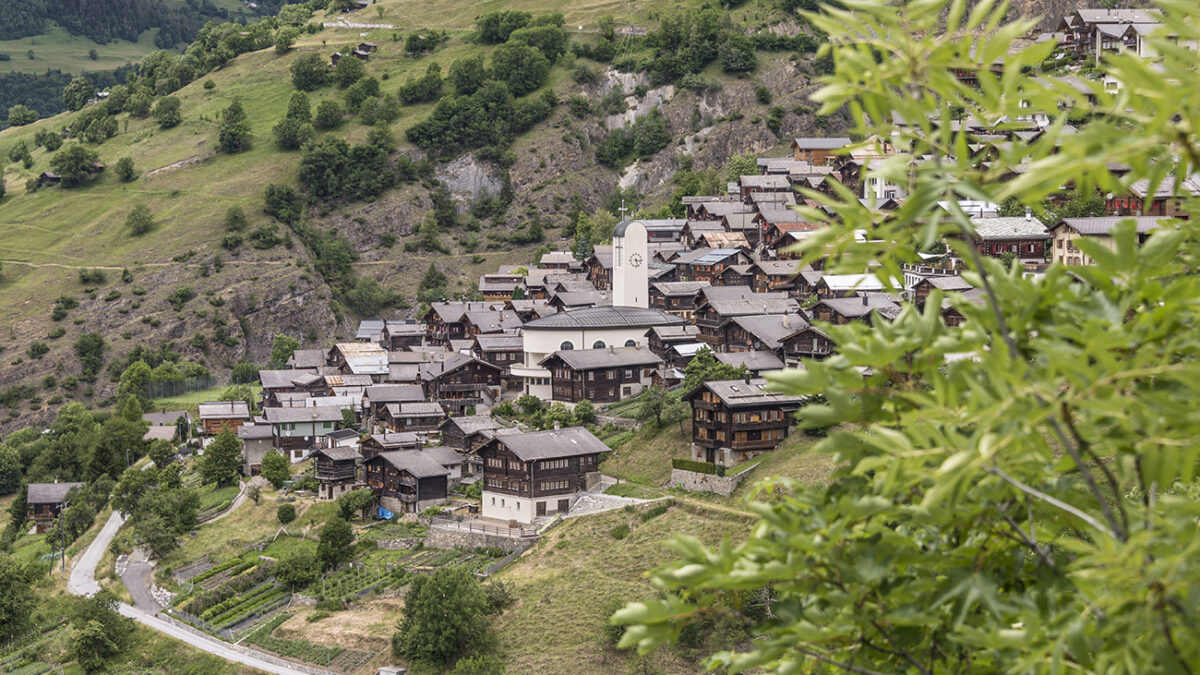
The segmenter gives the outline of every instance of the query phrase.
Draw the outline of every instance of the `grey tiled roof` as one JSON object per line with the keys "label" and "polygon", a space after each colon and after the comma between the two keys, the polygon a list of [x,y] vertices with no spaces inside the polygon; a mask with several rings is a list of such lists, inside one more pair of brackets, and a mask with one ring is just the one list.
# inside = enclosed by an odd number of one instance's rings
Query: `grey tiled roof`
{"label": "grey tiled roof", "polygon": [[662,359],[647,348],[643,347],[621,347],[609,349],[610,348],[570,350],[561,350],[554,353],[542,360],[543,364],[558,357],[569,367],[574,370],[588,370],[600,368],[613,368],[648,365],[655,365],[662,363]]}
{"label": "grey tiled roof", "polygon": [[767,389],[767,381],[763,378],[752,378],[747,381],[743,379],[705,382],[686,396],[691,397],[695,392],[706,388],[711,391],[727,406],[732,408],[775,404],[779,404],[789,408],[798,408],[804,397],[785,395]]}
{"label": "grey tiled roof", "polygon": [[523,461],[533,461],[585,455],[607,452],[611,449],[583,427],[569,427],[564,429],[498,436],[497,440]]}
{"label": "grey tiled roof", "polygon": [[55,504],[62,503],[69,491],[73,488],[83,486],[82,482],[60,482],[56,483],[32,483],[27,486],[27,504]]}
{"label": "grey tiled roof", "polygon": [[408,472],[418,478],[423,478],[449,475],[450,472],[437,461],[419,450],[400,450],[382,452],[377,456],[399,470]]}
{"label": "grey tiled roof", "polygon": [[659,325],[680,325],[688,323],[686,319],[654,309],[619,306],[604,306],[578,309],[559,313],[534,320],[524,325],[524,330],[556,330],[588,328],[649,327]]}

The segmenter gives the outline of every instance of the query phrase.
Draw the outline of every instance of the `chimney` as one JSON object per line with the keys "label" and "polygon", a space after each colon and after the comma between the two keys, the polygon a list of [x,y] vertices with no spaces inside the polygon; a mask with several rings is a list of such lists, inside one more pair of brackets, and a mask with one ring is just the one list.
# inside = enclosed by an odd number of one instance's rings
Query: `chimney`
{"label": "chimney", "polygon": [[782,316],[782,326],[789,329],[790,325],[789,315],[785,313]]}
{"label": "chimney", "polygon": [[615,354],[615,349],[613,345],[609,343],[608,348],[608,353],[611,355]]}
{"label": "chimney", "polygon": [[561,429],[561,425],[559,421],[557,419],[554,423],[554,430],[557,431]]}
{"label": "chimney", "polygon": [[1031,208],[1027,205],[1025,208],[1025,217],[1026,221],[1030,221],[1032,218]]}
{"label": "chimney", "polygon": [[744,376],[744,380],[745,384],[750,384],[752,378],[752,374],[748,369]]}
{"label": "chimney", "polygon": [[865,306],[869,306],[869,301],[868,296],[864,294],[864,295],[861,296],[862,300],[862,304]]}

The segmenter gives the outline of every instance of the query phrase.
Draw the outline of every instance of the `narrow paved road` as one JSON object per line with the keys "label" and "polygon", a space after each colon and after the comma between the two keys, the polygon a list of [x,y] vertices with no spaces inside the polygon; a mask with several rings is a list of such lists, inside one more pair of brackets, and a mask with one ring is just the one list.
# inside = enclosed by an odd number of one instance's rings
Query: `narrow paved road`
{"label": "narrow paved road", "polygon": [[[197,631],[183,627],[124,603],[119,603],[118,609],[119,613],[163,634],[186,643],[196,648],[227,660],[279,675],[309,675],[310,671],[288,666],[280,660],[244,647],[232,645]],[[124,521],[120,513],[114,512],[102,528],[100,532],[76,562],[68,579],[67,588],[72,594],[90,597],[101,589],[95,579],[95,572],[100,559]]]}
{"label": "narrow paved road", "polygon": [[128,590],[136,608],[151,614],[157,614],[162,608],[150,589],[150,576],[153,566],[139,555],[140,549],[135,549],[126,565],[125,571],[121,575],[122,582]]}

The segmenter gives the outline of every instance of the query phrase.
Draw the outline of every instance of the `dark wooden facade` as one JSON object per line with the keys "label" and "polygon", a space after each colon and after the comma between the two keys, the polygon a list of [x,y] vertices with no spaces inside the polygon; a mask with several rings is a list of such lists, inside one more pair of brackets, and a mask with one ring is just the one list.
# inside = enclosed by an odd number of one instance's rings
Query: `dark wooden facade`
{"label": "dark wooden facade", "polygon": [[405,510],[411,512],[416,511],[418,503],[433,500],[445,500],[449,493],[449,488],[447,474],[435,476],[417,476],[408,470],[396,468],[385,456],[377,455],[364,463],[367,486],[379,497],[396,499],[405,505]]}
{"label": "dark wooden facade", "polygon": [[[742,459],[772,450],[787,437],[792,421],[792,415],[799,407],[799,402],[790,397],[786,401],[773,402],[765,401],[760,404],[730,406],[707,386],[702,386],[685,396],[693,407],[693,444],[704,453],[705,461],[718,462],[721,448],[730,448]],[[741,386],[751,387],[756,385],[744,382]]]}
{"label": "dark wooden facade", "polygon": [[[498,440],[494,439],[481,446],[478,452],[483,464],[484,487],[487,491],[533,499],[560,497],[567,501],[573,495],[586,489],[586,475],[599,469],[599,453],[530,461],[524,461]],[[567,506],[560,503],[558,511],[567,511]]]}
{"label": "dark wooden facade", "polygon": [[551,372],[552,395],[554,400],[573,403],[586,399],[594,403],[614,403],[640,393],[642,386],[648,386],[656,366],[645,364],[631,364],[623,365],[615,361],[611,365],[585,369],[574,369],[560,357],[553,355],[541,364]]}
{"label": "dark wooden facade", "polygon": [[484,402],[483,393],[490,388],[500,387],[503,369],[497,365],[471,357],[462,363],[438,374],[425,382],[426,396],[428,400],[438,402],[451,415],[464,414],[467,408],[477,406]]}

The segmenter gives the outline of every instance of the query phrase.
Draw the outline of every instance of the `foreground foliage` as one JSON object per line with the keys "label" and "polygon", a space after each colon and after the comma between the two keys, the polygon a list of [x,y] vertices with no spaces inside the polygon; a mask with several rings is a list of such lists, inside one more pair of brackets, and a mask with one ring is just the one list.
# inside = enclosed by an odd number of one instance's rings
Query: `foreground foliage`
{"label": "foreground foliage", "polygon": [[[1084,237],[1075,243],[1096,265],[1070,269],[1055,265],[1039,280],[978,256],[969,219],[952,199],[1037,204],[1062,186],[1122,194],[1139,178],[1177,190],[1173,179],[1200,169],[1200,82],[1191,52],[1165,39],[1156,41],[1161,67],[1127,54],[1111,58],[1106,68],[1126,86],[1114,94],[1096,83],[1087,125],[1068,137],[1062,103],[1085,111],[1087,98],[1058,77],[1031,78],[1022,71],[1044,61],[1055,45],[1040,43],[1006,56],[1011,40],[1033,28],[1030,22],[1000,25],[1006,8],[979,2],[968,15],[965,2],[913,2],[901,7],[851,1],[812,22],[830,34],[836,71],[817,95],[825,114],[847,104],[863,138],[884,137],[901,149],[866,174],[907,188],[908,198],[895,215],[872,211],[850,194],[808,196],[834,208],[835,218],[810,209],[804,217],[831,225],[804,244],[807,259],[831,255],[831,270],[860,271],[872,261],[885,283],[918,249],[945,237],[970,269],[967,279],[985,294],[982,304],[934,292],[921,312],[910,306],[891,324],[830,327],[839,355],[774,378],[787,393],[825,395],[828,404],[808,405],[799,414],[806,427],[841,425],[817,446],[842,466],[829,487],[808,488],[786,479],[762,486],[753,507],[761,519],[748,541],[711,550],[686,537],[673,543],[682,560],[654,576],[662,595],[616,612],[613,622],[630,626],[619,643],[647,652],[714,614],[742,619],[758,636],[747,651],[715,653],[707,663],[731,671],[894,673],[1065,672],[1195,672],[1200,656],[1197,459],[1200,421],[1192,411],[1200,390],[1198,227],[1185,221],[1148,233],[1143,244],[1130,222],[1117,227],[1112,251]],[[970,159],[968,131],[946,123],[955,108],[999,129],[1022,113],[1023,100],[1054,120],[1041,137],[997,144],[997,161],[982,165]],[[1165,28],[1181,42],[1200,38],[1200,10],[1186,2],[1163,0]],[[939,315],[944,299],[967,318],[960,328],[946,328]],[[739,601],[740,593],[767,588],[767,612]],[[978,73],[978,90],[955,79],[954,69]],[[997,57],[1005,59],[1002,77],[988,72]],[[1109,172],[1115,161],[1132,167],[1124,176]],[[855,244],[856,229],[879,244]],[[895,128],[893,113],[911,124]]]}

